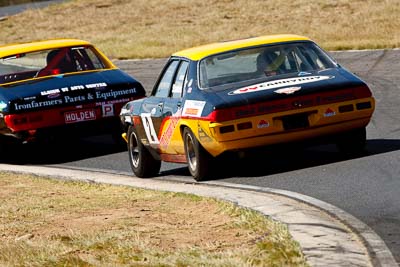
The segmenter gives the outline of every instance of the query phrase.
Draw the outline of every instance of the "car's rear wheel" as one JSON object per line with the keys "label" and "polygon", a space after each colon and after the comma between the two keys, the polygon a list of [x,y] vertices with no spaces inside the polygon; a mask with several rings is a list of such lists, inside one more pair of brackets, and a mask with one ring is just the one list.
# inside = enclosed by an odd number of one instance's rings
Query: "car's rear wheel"
{"label": "car's rear wheel", "polygon": [[341,134],[339,137],[337,142],[337,146],[340,152],[346,155],[351,155],[360,154],[364,152],[365,152],[366,140],[366,128],[364,127],[362,128],[357,129]]}
{"label": "car's rear wheel", "polygon": [[185,152],[186,157],[188,164],[188,168],[191,174],[196,181],[200,181],[205,180],[208,178],[211,171],[211,165],[213,160],[211,155],[203,148],[193,133],[189,128],[185,128],[183,132],[183,136]]}
{"label": "car's rear wheel", "polygon": [[159,173],[161,165],[161,161],[156,159],[152,156],[148,150],[142,143],[139,138],[135,126],[130,126],[128,130],[128,147],[129,159],[131,167],[134,173],[138,177],[143,178],[156,176]]}

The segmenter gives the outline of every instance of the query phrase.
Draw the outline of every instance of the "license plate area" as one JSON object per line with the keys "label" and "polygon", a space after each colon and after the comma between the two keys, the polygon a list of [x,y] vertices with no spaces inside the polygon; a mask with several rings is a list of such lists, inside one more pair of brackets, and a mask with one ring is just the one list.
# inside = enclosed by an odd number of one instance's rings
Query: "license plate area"
{"label": "license plate area", "polygon": [[80,110],[65,112],[64,115],[65,123],[69,124],[70,123],[74,123],[86,121],[95,120],[96,118],[96,111],[93,109],[87,109],[85,110]]}
{"label": "license plate area", "polygon": [[303,114],[298,114],[285,116],[281,118],[283,125],[284,130],[293,130],[298,129],[305,128],[309,127],[308,113],[301,113]]}

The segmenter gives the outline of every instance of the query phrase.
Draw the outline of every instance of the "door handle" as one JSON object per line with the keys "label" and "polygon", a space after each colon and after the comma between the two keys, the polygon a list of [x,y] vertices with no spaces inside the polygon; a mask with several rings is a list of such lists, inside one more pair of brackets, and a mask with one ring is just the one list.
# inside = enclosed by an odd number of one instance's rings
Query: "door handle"
{"label": "door handle", "polygon": [[161,102],[157,104],[157,108],[158,107],[160,111],[162,111],[164,103],[162,102]]}

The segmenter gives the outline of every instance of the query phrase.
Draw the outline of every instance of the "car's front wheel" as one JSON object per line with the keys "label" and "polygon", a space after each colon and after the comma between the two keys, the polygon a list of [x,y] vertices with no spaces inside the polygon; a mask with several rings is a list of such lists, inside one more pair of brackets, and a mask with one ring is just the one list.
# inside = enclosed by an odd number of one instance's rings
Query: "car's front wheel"
{"label": "car's front wheel", "polygon": [[161,161],[154,158],[147,149],[142,143],[139,138],[135,126],[130,126],[128,130],[128,147],[129,159],[131,167],[134,173],[138,177],[143,178],[156,176],[159,173],[161,165]]}
{"label": "car's front wheel", "polygon": [[213,160],[212,156],[204,149],[197,139],[193,133],[189,128],[185,128],[183,132],[183,136],[185,152],[186,157],[188,164],[188,168],[191,174],[196,181],[200,181],[204,180],[208,178],[211,171],[211,164]]}

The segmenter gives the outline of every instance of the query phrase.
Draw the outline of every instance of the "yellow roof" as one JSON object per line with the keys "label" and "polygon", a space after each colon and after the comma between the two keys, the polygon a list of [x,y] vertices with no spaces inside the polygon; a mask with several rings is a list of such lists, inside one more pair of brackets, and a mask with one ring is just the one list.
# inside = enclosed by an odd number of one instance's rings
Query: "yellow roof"
{"label": "yellow roof", "polygon": [[71,46],[92,45],[88,42],[83,40],[75,39],[54,39],[52,40],[37,41],[28,43],[11,44],[2,46],[0,46],[0,58],[21,53],[24,53],[49,49],[54,49],[64,47]]}
{"label": "yellow roof", "polygon": [[214,43],[209,44],[195,47],[179,51],[173,54],[175,56],[184,57],[193,60],[199,60],[210,55],[247,47],[258,46],[260,45],[277,43],[295,41],[310,40],[309,38],[302,36],[291,34],[281,34],[279,35],[269,35],[250,38],[230,41]]}

